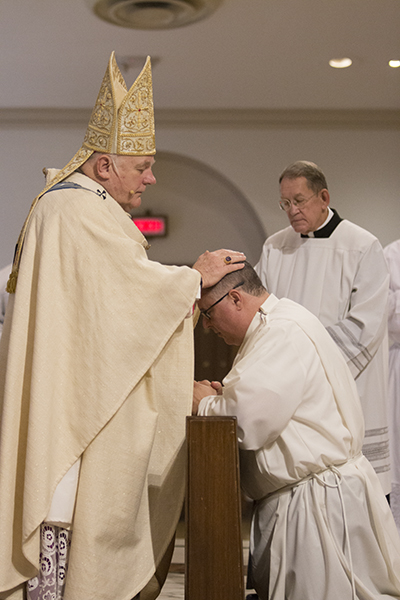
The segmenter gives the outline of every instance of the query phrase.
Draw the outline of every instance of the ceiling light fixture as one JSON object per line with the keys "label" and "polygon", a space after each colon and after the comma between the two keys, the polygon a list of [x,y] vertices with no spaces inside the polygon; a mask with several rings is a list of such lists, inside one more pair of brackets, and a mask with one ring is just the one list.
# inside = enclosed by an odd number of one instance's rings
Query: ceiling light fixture
{"label": "ceiling light fixture", "polygon": [[334,58],[336,59],[332,59],[329,61],[329,65],[334,68],[343,69],[341,68],[346,68],[352,65],[352,60],[349,58]]}
{"label": "ceiling light fixture", "polygon": [[395,68],[399,68],[400,66],[400,60],[390,60],[388,64],[389,64],[390,67]]}
{"label": "ceiling light fixture", "polygon": [[175,28],[192,23],[207,17],[216,10],[223,0],[108,0],[85,0],[95,15],[108,22],[122,27],[151,30]]}

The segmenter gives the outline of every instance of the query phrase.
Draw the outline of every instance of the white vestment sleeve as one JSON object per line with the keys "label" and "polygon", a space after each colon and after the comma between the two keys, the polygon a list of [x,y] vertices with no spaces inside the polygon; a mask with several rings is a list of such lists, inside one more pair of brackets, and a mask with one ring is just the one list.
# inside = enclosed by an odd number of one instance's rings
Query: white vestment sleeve
{"label": "white vestment sleeve", "polygon": [[385,248],[384,251],[385,257],[388,265],[390,276],[390,284],[388,310],[388,324],[389,334],[391,341],[400,344],[400,239]]}
{"label": "white vestment sleeve", "polygon": [[361,374],[371,361],[379,348],[385,335],[387,323],[387,309],[389,277],[381,246],[377,240],[366,251],[360,260],[357,273],[353,283],[353,287],[349,301],[348,311],[345,318],[333,325],[326,327],[329,333],[341,350],[355,379]]}
{"label": "white vestment sleeve", "polygon": [[296,326],[290,327],[283,327],[276,326],[268,332],[268,343],[255,343],[251,349],[247,349],[244,357],[239,353],[231,371],[225,379],[222,395],[205,397],[200,403],[198,414],[205,416],[237,416],[239,448],[246,450],[256,450],[274,442],[285,428],[304,397],[304,384],[307,373],[306,367],[299,356],[297,345],[312,344]]}
{"label": "white vestment sleeve", "polygon": [[389,308],[388,323],[389,335],[391,339],[395,342],[399,344],[400,342],[400,289],[396,290],[397,291],[391,290],[389,292]]}

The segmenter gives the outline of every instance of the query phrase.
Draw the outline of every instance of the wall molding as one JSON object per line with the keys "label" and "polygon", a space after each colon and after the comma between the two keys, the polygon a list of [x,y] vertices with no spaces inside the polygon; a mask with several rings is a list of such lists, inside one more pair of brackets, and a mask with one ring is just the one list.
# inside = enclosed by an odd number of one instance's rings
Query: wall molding
{"label": "wall molding", "polygon": [[[171,128],[190,128],[194,127],[209,128],[283,128],[288,127],[313,128],[381,129],[400,129],[400,110],[394,109],[375,110],[365,109],[356,110],[348,109],[341,110],[327,109],[233,109],[155,109],[156,126]],[[90,117],[91,109],[79,108],[0,108],[0,127],[44,127],[49,128],[69,126],[73,125],[86,127]]]}

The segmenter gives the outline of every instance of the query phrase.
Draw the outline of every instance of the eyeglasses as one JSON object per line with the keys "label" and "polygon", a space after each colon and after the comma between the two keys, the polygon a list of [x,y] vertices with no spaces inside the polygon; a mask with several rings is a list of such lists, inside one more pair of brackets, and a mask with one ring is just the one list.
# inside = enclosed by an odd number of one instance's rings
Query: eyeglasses
{"label": "eyeglasses", "polygon": [[230,291],[231,291],[239,287],[245,283],[246,282],[242,281],[236,285],[232,288],[218,300],[215,302],[207,309],[200,310],[200,314],[210,321],[211,318],[211,314],[210,316],[209,311],[219,303],[226,297],[229,295]]}
{"label": "eyeglasses", "polygon": [[308,198],[302,198],[297,200],[295,199],[292,200],[288,199],[281,199],[279,202],[280,208],[286,212],[288,212],[290,209],[292,205],[296,207],[301,208],[313,197],[318,195],[318,193],[314,193],[313,195]]}

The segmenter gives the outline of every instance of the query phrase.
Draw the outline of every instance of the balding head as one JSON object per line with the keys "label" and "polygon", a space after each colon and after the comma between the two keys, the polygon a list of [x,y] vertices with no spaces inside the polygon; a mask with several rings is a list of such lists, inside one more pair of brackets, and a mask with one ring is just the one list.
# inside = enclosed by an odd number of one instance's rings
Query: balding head
{"label": "balding head", "polygon": [[251,322],[260,307],[269,295],[258,276],[251,265],[245,260],[245,266],[240,270],[232,272],[226,275],[215,285],[202,291],[202,296],[198,304],[203,317],[203,326],[214,331],[230,345],[240,345]]}

